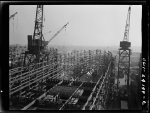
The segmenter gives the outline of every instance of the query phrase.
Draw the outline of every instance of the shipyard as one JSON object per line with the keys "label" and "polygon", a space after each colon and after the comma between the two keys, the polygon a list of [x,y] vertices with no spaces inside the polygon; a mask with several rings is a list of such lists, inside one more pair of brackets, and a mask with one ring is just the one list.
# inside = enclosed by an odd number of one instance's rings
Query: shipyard
{"label": "shipyard", "polygon": [[[140,81],[142,64],[141,63],[141,46],[140,51],[136,51],[132,46],[138,39],[134,42],[132,38],[133,27],[132,22],[133,22],[132,9],[133,7],[133,14],[135,10],[134,8],[139,6],[124,6],[124,10],[119,10],[125,20],[118,29],[122,29],[121,37],[115,39],[108,37],[115,34],[108,33],[103,29],[94,31],[96,29],[91,26],[90,20],[95,21],[95,17],[89,16],[89,20],[81,21],[82,19],[82,11],[84,11],[84,6],[80,5],[79,9],[83,7],[83,10],[79,11],[81,15],[76,18],[68,19],[69,16],[65,18],[65,14],[62,13],[64,8],[68,15],[79,15],[76,10],[79,6],[71,6],[75,8],[73,9],[66,8],[70,6],[64,6],[39,5],[29,6],[34,10],[29,11],[34,15],[22,17],[22,19],[26,19],[30,22],[24,24],[27,29],[32,29],[33,32],[25,34],[26,32],[22,24],[18,24],[18,20],[23,23],[24,20],[19,20],[18,15],[27,15],[27,8],[25,13],[21,13],[25,10],[17,10],[14,7],[19,7],[14,5],[13,7],[15,10],[11,11],[9,18],[9,23],[11,32],[9,37],[13,44],[9,43],[9,109],[12,110],[141,110],[141,103],[140,96],[141,90]],[[109,16],[109,10],[113,9],[111,12],[115,11],[115,8],[107,6],[105,14],[100,14],[100,19],[105,20],[102,16]],[[74,21],[80,21],[84,23],[87,28],[84,33],[80,32],[84,29],[78,27],[81,24],[77,22],[73,24]],[[99,37],[98,40],[93,40],[96,34],[107,34],[108,39]],[[89,46],[90,43],[97,44],[102,43],[103,39],[107,47]],[[24,32],[25,37],[20,37],[17,40],[17,32],[21,36],[21,32],[14,31],[21,26],[19,30]],[[55,18],[51,19],[51,15],[56,16],[60,14],[62,18],[61,22],[56,21]],[[56,9],[62,6],[62,9],[56,11],[56,15],[47,9],[52,7]],[[116,28],[112,21],[118,22],[114,18],[114,14],[110,25],[114,25],[114,27],[107,28],[108,32],[111,28],[113,33],[115,28]],[[104,25],[109,26],[109,22],[102,25],[98,22],[95,22],[94,26],[99,26],[104,27]],[[96,33],[94,34],[88,32],[87,26]],[[109,45],[111,41],[118,45],[114,47]],[[76,46],[75,44],[80,44],[84,41],[85,45]],[[91,14],[96,14],[91,8]],[[25,45],[19,43],[22,39]],[[45,24],[43,23],[49,19],[51,20]],[[78,30],[79,31],[74,31],[76,25]],[[30,24],[32,22],[33,26],[29,28]],[[47,29],[49,25],[53,29]],[[75,32],[72,36],[69,32]],[[119,39],[118,43],[112,40],[116,40]],[[28,17],[35,21],[30,21]],[[98,8],[103,6],[94,6]],[[80,38],[81,35],[86,38]],[[20,9],[23,7],[26,6],[20,6]],[[65,44],[70,42],[70,45]],[[131,25],[131,31],[129,30]],[[89,36],[87,40],[86,36]],[[89,39],[90,35],[92,39]]]}

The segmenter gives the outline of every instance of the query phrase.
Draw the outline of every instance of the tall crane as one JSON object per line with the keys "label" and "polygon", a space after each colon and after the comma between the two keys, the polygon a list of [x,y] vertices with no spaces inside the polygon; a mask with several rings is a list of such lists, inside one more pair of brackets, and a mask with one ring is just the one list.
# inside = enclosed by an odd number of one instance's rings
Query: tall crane
{"label": "tall crane", "polygon": [[[24,61],[24,65],[27,66],[31,64],[32,63],[36,63],[40,62],[40,59],[43,58],[43,60],[48,59],[49,56],[47,55],[49,55],[45,50],[48,45],[48,43],[58,35],[68,24],[68,23],[63,26],[60,30],[56,32],[49,41],[45,41],[43,34],[42,30],[43,32],[43,5],[37,5],[36,12],[35,25],[34,29],[33,38],[32,35],[28,35],[28,49],[25,53]],[[44,59],[43,57],[44,55]]]}
{"label": "tall crane", "polygon": [[[125,79],[125,83],[124,85],[126,89],[123,91],[127,93],[122,95],[126,95],[128,96],[126,97],[122,97],[127,99],[127,104],[129,101],[128,102],[129,96],[129,92],[130,94],[129,89],[130,88],[129,85],[130,67],[130,59],[131,51],[130,46],[131,48],[131,42],[129,42],[129,34],[130,22],[131,6],[129,6],[128,10],[126,23],[124,35],[123,41],[120,42],[119,54],[118,69],[117,84],[118,91],[121,96],[122,94],[120,93],[122,93],[119,87],[119,80],[120,78],[124,78]],[[129,103],[128,106],[129,108]]]}

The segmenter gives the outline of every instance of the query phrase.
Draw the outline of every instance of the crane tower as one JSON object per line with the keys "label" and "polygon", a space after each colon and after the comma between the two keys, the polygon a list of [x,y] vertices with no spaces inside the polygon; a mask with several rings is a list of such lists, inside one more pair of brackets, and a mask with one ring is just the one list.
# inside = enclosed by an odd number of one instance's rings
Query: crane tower
{"label": "crane tower", "polygon": [[43,9],[43,5],[37,5],[36,12],[35,25],[34,29],[33,38],[32,35],[28,35],[28,45],[26,53],[25,51],[24,59],[24,63],[23,63],[25,67],[27,67],[31,64],[33,63],[37,63],[43,61],[48,61],[49,59],[49,55],[50,53],[46,50],[48,49],[46,49],[49,42],[54,38],[66,27],[68,23],[66,24],[55,34],[52,37],[49,41],[45,41],[43,34]]}
{"label": "crane tower", "polygon": [[130,66],[130,59],[131,51],[130,46],[131,48],[131,42],[129,42],[129,32],[130,24],[130,20],[131,6],[129,6],[127,17],[125,29],[123,41],[120,41],[119,55],[118,70],[117,85],[119,90],[119,80],[120,78],[124,78],[125,82],[125,84],[124,84],[126,87],[124,95],[128,94],[126,95],[129,96],[129,82]]}

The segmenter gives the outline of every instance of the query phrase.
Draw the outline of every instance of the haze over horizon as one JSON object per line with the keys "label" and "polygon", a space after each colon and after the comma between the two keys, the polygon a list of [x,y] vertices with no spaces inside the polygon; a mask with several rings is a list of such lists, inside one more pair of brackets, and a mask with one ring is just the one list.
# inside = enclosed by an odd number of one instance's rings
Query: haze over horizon
{"label": "haze over horizon", "polygon": [[[128,9],[129,5],[60,5],[44,5],[44,18],[45,18],[43,31],[45,40],[49,40],[62,26],[68,22],[69,22],[69,25],[52,40],[49,45],[64,46],[74,45],[75,46],[107,46],[112,47],[110,46],[115,46],[119,47],[120,41],[124,40],[123,39]],[[27,35],[33,35],[35,17],[36,5],[16,5],[18,6],[12,5],[14,6],[10,6],[10,14],[8,15],[11,15],[17,11],[18,13],[15,17],[14,21],[12,20],[8,21],[10,22],[10,44],[16,44],[27,45]],[[142,42],[141,31],[142,6],[140,5],[132,5],[131,8],[130,26],[129,37],[129,41],[131,42],[131,46],[134,47],[141,47]],[[46,33],[51,30],[51,33]],[[13,22],[14,22],[14,26],[13,27]]]}

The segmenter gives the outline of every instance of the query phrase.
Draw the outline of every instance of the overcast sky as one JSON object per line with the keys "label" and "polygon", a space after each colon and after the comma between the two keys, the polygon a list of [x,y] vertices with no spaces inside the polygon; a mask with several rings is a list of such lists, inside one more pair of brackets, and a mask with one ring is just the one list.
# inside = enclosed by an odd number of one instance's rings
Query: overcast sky
{"label": "overcast sky", "polygon": [[[51,31],[51,33],[48,33],[44,35],[45,39],[48,40],[65,24],[69,21],[69,24],[66,29],[65,31],[65,29],[54,38],[49,44],[54,45],[72,45],[95,46],[119,46],[120,41],[124,40],[123,39],[125,29],[126,19],[127,19],[128,5],[44,5],[44,16],[45,18],[43,32],[44,33]],[[14,14],[17,10],[18,14],[15,16],[14,20],[12,19],[8,22],[10,22],[10,44],[27,44],[27,35],[33,35],[34,28],[34,24],[36,12],[36,7],[38,6],[28,5],[13,5],[15,6],[10,6],[10,11],[9,15],[10,15]],[[131,41],[131,46],[141,46],[141,28],[142,10],[142,6],[140,5],[132,5],[131,8],[130,26],[129,39],[130,43]],[[14,28],[13,26],[14,23]]]}

